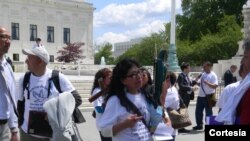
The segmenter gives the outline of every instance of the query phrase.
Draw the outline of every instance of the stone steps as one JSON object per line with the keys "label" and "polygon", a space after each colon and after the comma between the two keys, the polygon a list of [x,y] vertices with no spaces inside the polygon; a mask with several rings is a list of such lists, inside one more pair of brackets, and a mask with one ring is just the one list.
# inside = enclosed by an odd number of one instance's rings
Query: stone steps
{"label": "stone steps", "polygon": [[82,103],[79,108],[80,108],[81,111],[92,111],[93,109],[93,103],[90,103],[88,100],[88,99],[91,95],[91,91],[93,83],[93,79],[92,81],[90,80],[70,80],[73,86],[76,88],[82,99]]}

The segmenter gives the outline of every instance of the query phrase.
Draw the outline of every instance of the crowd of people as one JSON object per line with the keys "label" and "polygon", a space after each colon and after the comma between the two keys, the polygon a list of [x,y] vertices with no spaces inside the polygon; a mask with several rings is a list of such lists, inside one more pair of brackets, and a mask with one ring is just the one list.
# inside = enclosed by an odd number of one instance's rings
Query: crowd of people
{"label": "crowd of people", "polygon": [[[118,62],[112,70],[108,68],[103,68],[97,71],[94,78],[91,95],[94,106],[93,116],[96,120],[96,126],[99,132],[101,141],[125,141],[129,140],[140,141],[149,141],[154,140],[159,126],[163,124],[166,131],[166,141],[174,141],[178,133],[190,133],[185,127],[177,129],[173,127],[168,112],[170,110],[179,110],[181,100],[188,109],[191,100],[195,98],[195,91],[199,90],[196,104],[195,115],[196,125],[193,130],[204,130],[204,118],[203,111],[208,116],[214,115],[212,108],[215,106],[210,104],[208,98],[215,94],[218,86],[218,80],[217,76],[212,70],[212,63],[208,61],[203,63],[203,72],[194,80],[190,79],[189,75],[191,68],[188,62],[181,63],[181,73],[167,72],[164,80],[162,84],[161,96],[157,100],[155,96],[154,84],[149,71],[141,66],[135,59],[125,58]],[[69,80],[66,75],[48,68],[49,58],[49,54],[41,42],[40,38],[36,39],[36,44],[30,49],[22,49],[23,54],[27,56],[26,62],[29,71],[19,78],[18,87],[10,64],[4,56],[8,52],[11,43],[10,34],[4,27],[0,27],[0,97],[1,101],[0,106],[0,141],[43,141],[58,140],[59,137],[61,141],[74,141],[81,140],[74,138],[77,133],[73,126],[75,121],[73,117],[74,109],[82,103],[81,97]],[[224,124],[250,124],[250,113],[249,109],[250,97],[250,83],[249,79],[250,65],[250,41],[244,42],[244,55],[241,62],[239,72],[242,80],[237,81],[233,74],[237,69],[237,65],[233,65],[224,73],[225,88],[219,98],[217,104],[220,109],[216,120]],[[59,118],[67,118],[65,126],[61,132],[55,131],[55,125],[46,109],[50,100],[57,98],[58,104],[63,101],[66,106],[68,117],[57,117]],[[58,106],[49,107],[58,111]]]}

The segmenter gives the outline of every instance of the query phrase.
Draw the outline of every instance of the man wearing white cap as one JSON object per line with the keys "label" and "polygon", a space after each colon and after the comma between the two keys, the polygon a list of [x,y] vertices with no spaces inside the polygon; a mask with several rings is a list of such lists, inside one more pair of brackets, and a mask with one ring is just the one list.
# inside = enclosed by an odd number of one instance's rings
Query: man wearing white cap
{"label": "man wearing white cap", "polygon": [[[57,89],[55,85],[50,79],[52,76],[52,70],[46,67],[49,62],[49,55],[45,48],[46,47],[38,47],[30,49],[22,49],[23,54],[27,55],[26,64],[27,62],[28,70],[32,73],[29,73],[28,85],[25,84],[26,77],[27,73],[22,77],[20,78],[19,82],[18,106],[19,118],[18,122],[20,127],[20,135],[21,141],[49,141],[51,137],[52,133],[51,127],[48,124],[46,113],[43,107],[44,102],[50,98],[56,96],[60,95],[60,90]],[[59,81],[60,87],[62,92],[72,92],[76,90],[66,76],[59,72]],[[76,102],[75,106],[79,106],[82,102],[78,93],[73,94]]]}

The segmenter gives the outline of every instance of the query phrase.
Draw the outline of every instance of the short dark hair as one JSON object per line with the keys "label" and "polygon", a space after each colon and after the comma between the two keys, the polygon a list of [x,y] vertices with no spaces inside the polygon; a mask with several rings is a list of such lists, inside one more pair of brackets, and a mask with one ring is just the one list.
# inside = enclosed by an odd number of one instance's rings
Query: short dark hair
{"label": "short dark hair", "polygon": [[246,51],[250,51],[250,39],[245,39],[243,45],[243,50]]}
{"label": "short dark hair", "polygon": [[208,66],[213,66],[213,65],[210,61],[206,61],[202,64],[206,65],[205,64]]}
{"label": "short dark hair", "polygon": [[181,67],[181,69],[182,71],[190,66],[189,63],[185,62],[182,62]]}
{"label": "short dark hair", "polygon": [[36,41],[41,41],[41,38],[36,38]]}
{"label": "short dark hair", "polygon": [[170,78],[170,83],[172,86],[176,83],[177,79],[177,78],[174,72],[170,71],[168,72],[167,73],[166,78]]}
{"label": "short dark hair", "polygon": [[237,66],[235,65],[231,65],[230,68],[237,68]]}

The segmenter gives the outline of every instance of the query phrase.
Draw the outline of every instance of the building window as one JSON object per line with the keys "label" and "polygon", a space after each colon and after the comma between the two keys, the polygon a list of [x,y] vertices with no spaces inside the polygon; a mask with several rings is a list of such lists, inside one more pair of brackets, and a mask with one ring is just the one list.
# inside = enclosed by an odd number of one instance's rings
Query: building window
{"label": "building window", "polygon": [[54,40],[54,27],[50,26],[47,26],[47,42],[52,42],[53,44]]}
{"label": "building window", "polygon": [[19,40],[19,23],[11,23],[11,32],[12,40]]}
{"label": "building window", "polygon": [[70,43],[70,28],[64,28],[64,43]]}
{"label": "building window", "polygon": [[35,41],[35,40],[37,37],[37,25],[30,24],[30,41]]}
{"label": "building window", "polygon": [[50,55],[50,59],[49,62],[54,62],[54,55]]}
{"label": "building window", "polygon": [[19,54],[13,54],[13,61],[19,61]]}

